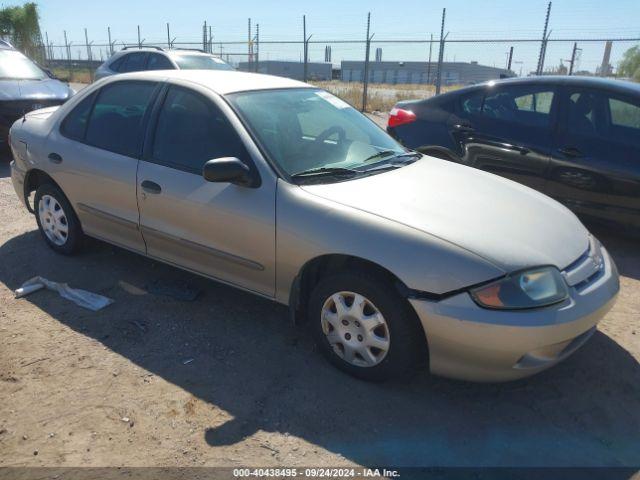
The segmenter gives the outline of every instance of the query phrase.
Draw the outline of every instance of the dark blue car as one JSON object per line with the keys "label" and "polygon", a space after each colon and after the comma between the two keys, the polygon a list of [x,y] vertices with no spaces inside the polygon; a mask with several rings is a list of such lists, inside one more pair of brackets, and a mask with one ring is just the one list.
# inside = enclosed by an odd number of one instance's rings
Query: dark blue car
{"label": "dark blue car", "polygon": [[8,42],[0,40],[0,152],[8,149],[7,138],[9,129],[13,123],[27,112],[38,109],[62,104],[74,94],[73,90],[66,84],[54,78],[27,57],[12,47]]}
{"label": "dark blue car", "polygon": [[524,78],[490,82],[439,95],[423,101],[399,102],[391,112],[387,130],[407,147],[435,156],[501,175],[540,191],[560,201],[579,215],[635,228],[640,227],[640,85],[630,82],[589,77],[565,77]]}

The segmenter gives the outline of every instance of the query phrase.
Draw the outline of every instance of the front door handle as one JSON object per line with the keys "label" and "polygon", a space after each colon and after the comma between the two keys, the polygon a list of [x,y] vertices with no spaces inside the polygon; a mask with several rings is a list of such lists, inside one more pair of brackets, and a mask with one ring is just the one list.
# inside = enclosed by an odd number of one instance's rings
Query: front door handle
{"label": "front door handle", "polygon": [[578,158],[583,156],[582,152],[578,149],[574,147],[566,147],[558,149],[558,152],[567,157]]}
{"label": "front door handle", "polygon": [[48,159],[53,163],[59,164],[62,163],[63,159],[60,155],[54,152],[50,153],[49,152]]}
{"label": "front door handle", "polygon": [[474,132],[474,128],[472,126],[463,124],[456,124],[452,127],[457,131],[466,133],[470,133]]}
{"label": "front door handle", "polygon": [[152,181],[148,180],[144,180],[141,184],[141,186],[145,192],[152,194],[160,194],[162,190],[160,185]]}

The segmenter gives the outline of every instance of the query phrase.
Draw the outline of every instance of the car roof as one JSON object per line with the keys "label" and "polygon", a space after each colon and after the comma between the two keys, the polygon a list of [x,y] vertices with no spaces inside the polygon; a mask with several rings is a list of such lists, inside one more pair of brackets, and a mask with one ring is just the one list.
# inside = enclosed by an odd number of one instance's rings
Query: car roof
{"label": "car roof", "polygon": [[221,95],[244,91],[292,88],[313,88],[312,86],[302,82],[283,77],[246,72],[219,70],[166,70],[164,71],[145,71],[120,74],[116,76],[107,77],[112,81],[125,80],[150,80],[154,81],[177,80],[183,80],[203,86]]}
{"label": "car roof", "polygon": [[530,77],[520,77],[489,81],[480,84],[467,87],[448,93],[464,93],[472,90],[489,86],[489,87],[501,85],[567,85],[575,87],[583,87],[614,91],[625,94],[640,95],[640,84],[624,80],[591,76],[534,76]]}

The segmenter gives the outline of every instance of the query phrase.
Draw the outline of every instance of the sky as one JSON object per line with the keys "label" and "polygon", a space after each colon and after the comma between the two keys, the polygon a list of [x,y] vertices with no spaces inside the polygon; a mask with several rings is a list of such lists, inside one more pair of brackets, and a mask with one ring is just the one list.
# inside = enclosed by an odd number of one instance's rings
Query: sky
{"label": "sky", "polygon": [[[372,59],[376,48],[382,48],[383,60],[426,61],[429,55],[429,45],[413,43],[398,44],[376,43],[381,40],[422,40],[439,38],[442,9],[446,8],[445,32],[450,40],[477,39],[540,39],[543,31],[547,0],[496,0],[490,1],[436,0],[370,0],[325,0],[313,2],[305,0],[260,1],[254,0],[183,0],[168,2],[149,0],[39,0],[41,27],[53,44],[64,45],[64,30],[72,44],[73,56],[86,56],[86,49],[73,46],[84,43],[84,27],[88,32],[89,40],[95,44],[107,44],[107,26],[111,28],[112,40],[136,44],[138,24],[145,43],[167,44],[166,22],[170,22],[171,36],[178,42],[194,42],[193,47],[201,46],[203,21],[211,25],[215,52],[221,52],[217,42],[233,41],[244,42],[236,45],[222,45],[222,53],[234,62],[246,60],[247,20],[251,18],[255,35],[255,23],[260,24],[260,59],[301,60],[302,45],[263,43],[269,41],[298,41],[302,39],[302,16],[306,15],[308,35],[312,35],[309,56],[311,61],[324,61],[325,40],[365,40],[367,12],[371,12]],[[551,38],[640,38],[640,0],[555,0],[552,5],[549,26]],[[540,43],[509,42],[447,43],[444,54],[445,61],[475,61],[489,66],[505,67],[509,46],[514,46],[512,69],[525,74],[536,67]],[[605,42],[579,42],[580,54],[579,69],[593,70],[601,64]],[[573,41],[548,43],[545,67],[556,66],[571,57]],[[332,62],[364,59],[364,44],[332,44]],[[616,66],[625,50],[638,42],[613,42],[612,63]],[[93,47],[93,58],[107,55],[106,47]],[[436,61],[438,45],[434,44],[432,56]],[[5,6],[21,2],[3,1]],[[57,55],[63,55],[63,49],[58,49]]]}

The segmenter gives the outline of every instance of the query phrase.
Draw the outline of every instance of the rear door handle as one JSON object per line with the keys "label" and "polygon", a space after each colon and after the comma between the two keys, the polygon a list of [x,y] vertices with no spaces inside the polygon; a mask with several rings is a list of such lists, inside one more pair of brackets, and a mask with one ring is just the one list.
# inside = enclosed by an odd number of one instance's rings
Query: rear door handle
{"label": "rear door handle", "polygon": [[63,160],[63,158],[58,154],[54,152],[50,153],[49,152],[48,159],[53,163],[60,164]]}
{"label": "rear door handle", "polygon": [[558,149],[558,152],[567,157],[577,158],[583,156],[583,153],[578,149],[574,147],[566,147]]}
{"label": "rear door handle", "polygon": [[152,194],[160,194],[162,190],[160,185],[152,181],[148,180],[144,180],[141,184],[141,186],[145,192]]}

